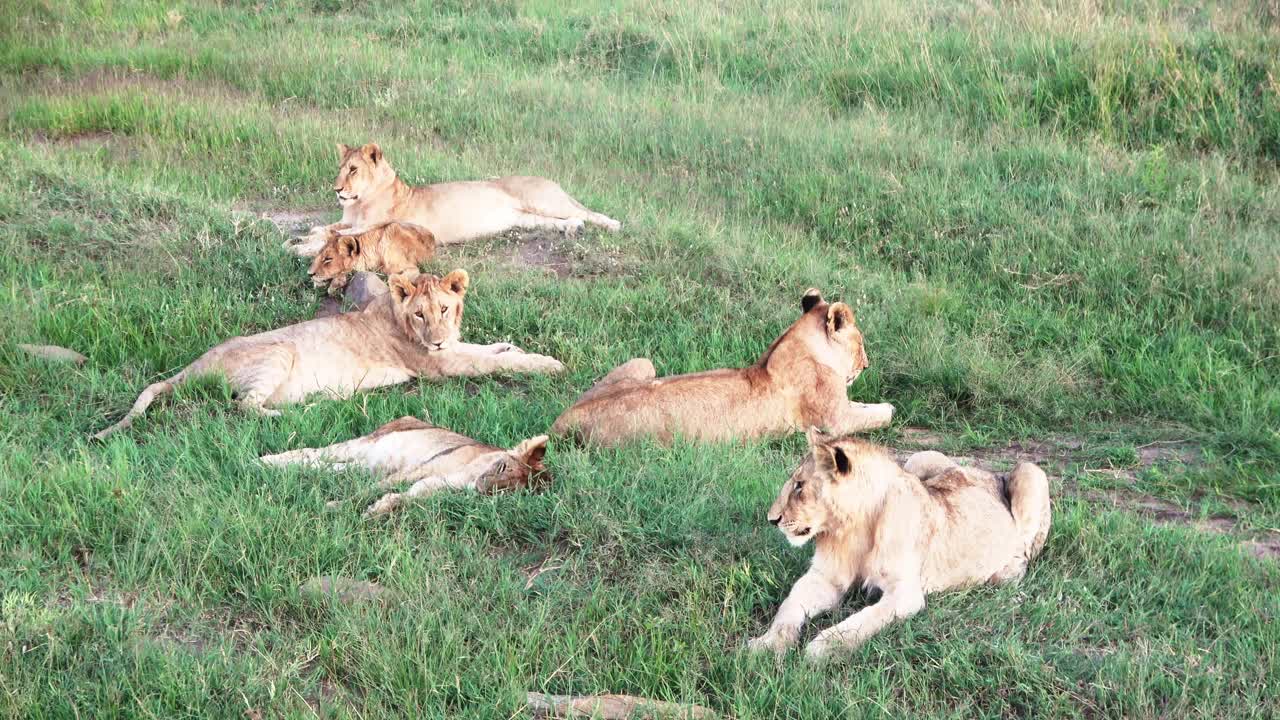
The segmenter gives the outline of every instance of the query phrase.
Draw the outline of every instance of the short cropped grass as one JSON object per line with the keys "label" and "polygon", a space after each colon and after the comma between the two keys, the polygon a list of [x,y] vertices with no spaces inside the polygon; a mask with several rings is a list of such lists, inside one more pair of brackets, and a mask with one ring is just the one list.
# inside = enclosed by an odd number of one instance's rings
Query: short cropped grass
{"label": "short cropped grass", "polygon": [[[1280,15],[1274,2],[927,2],[561,3],[540,1],[189,3],[39,1],[0,4],[0,527],[0,715],[16,717],[520,717],[524,692],[618,692],[709,706],[729,717],[1271,717],[1279,714],[1280,569],[1239,551],[1243,535],[1280,528]],[[629,357],[650,356],[663,374],[750,363],[793,318],[808,286],[855,305],[872,362],[849,396],[898,406],[894,427],[874,436],[893,446],[907,426],[926,427],[955,451],[1051,436],[1083,442],[1078,461],[1054,467],[1055,527],[1044,555],[1021,586],[937,595],[926,611],[825,667],[744,655],[808,560],[763,521],[774,492],[803,454],[802,438],[722,446],[588,450],[555,443],[548,457],[556,480],[545,493],[436,496],[382,522],[358,519],[374,491],[364,473],[270,472],[252,462],[259,454],[347,439],[402,415],[417,415],[499,445],[538,434],[597,377]],[[474,342],[508,341],[564,360],[567,376],[425,382],[289,409],[275,420],[243,415],[217,381],[184,388],[105,446],[86,438],[124,412],[138,391],[223,339],[311,318],[320,299],[268,216],[302,212],[333,220],[334,144],[376,141],[412,183],[519,173],[548,175],[625,228],[556,242],[550,270],[513,235],[445,249],[431,269],[472,271],[465,335]],[[1151,520],[1097,501],[1118,487],[1171,501],[1198,514],[1233,513],[1239,537]],[[378,580],[404,597],[390,607],[317,604],[298,596],[298,584],[322,573]],[[1195,448],[1191,458],[1142,470],[1132,482],[1098,471],[1139,466],[1142,449],[1173,440]],[[18,353],[16,342],[67,345],[91,358],[80,368],[50,365]],[[868,600],[855,592],[840,614]]]}

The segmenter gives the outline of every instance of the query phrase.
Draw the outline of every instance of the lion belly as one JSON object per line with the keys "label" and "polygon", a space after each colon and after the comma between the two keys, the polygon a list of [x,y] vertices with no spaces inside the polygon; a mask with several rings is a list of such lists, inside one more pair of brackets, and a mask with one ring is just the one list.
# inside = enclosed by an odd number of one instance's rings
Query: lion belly
{"label": "lion belly", "polygon": [[406,211],[403,217],[396,218],[416,223],[430,229],[439,244],[449,244],[499,234],[519,224],[521,209],[519,200],[491,183],[475,181],[434,184],[415,193],[412,198],[420,204]]}

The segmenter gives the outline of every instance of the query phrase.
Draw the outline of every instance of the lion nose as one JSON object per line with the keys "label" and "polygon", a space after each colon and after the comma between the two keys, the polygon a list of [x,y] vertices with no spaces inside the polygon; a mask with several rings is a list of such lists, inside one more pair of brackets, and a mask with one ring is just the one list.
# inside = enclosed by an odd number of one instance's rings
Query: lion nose
{"label": "lion nose", "polygon": [[768,517],[768,520],[771,525],[775,526],[779,525],[781,519],[781,515],[774,517],[772,516]]}

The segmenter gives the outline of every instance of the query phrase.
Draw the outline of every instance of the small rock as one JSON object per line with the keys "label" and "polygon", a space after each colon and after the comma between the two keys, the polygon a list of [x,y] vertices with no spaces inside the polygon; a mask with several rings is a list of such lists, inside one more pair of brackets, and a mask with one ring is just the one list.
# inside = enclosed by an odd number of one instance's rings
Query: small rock
{"label": "small rock", "polygon": [[369,601],[389,602],[397,600],[399,596],[395,591],[379,584],[340,576],[321,576],[310,579],[299,587],[300,594],[313,599],[332,598],[343,604],[351,604]]}
{"label": "small rock", "polygon": [[387,293],[389,289],[386,283],[375,273],[361,271],[353,273],[345,289],[345,297],[358,309],[362,310],[374,299]]}
{"label": "small rock", "polygon": [[87,357],[67,348],[50,345],[40,345],[18,344],[18,349],[32,356],[51,361],[72,363],[78,365],[82,364],[87,361]]}

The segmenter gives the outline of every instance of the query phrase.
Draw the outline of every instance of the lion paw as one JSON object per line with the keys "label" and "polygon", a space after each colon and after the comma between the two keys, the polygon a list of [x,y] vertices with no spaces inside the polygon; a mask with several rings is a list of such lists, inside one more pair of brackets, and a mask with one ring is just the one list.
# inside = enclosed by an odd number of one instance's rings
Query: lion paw
{"label": "lion paw", "polygon": [[363,513],[363,517],[367,519],[388,514],[403,505],[405,500],[405,495],[402,493],[388,493],[372,505]]}
{"label": "lion paw", "polygon": [[790,648],[791,642],[784,636],[780,634],[770,633],[749,640],[746,645],[747,650],[752,653],[761,653],[770,652],[774,654],[783,654]]}

